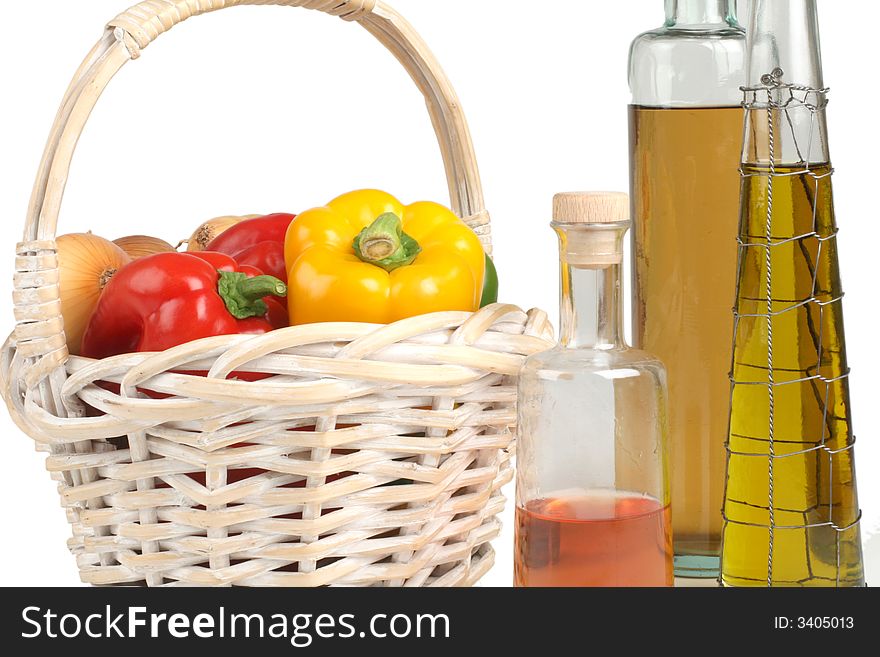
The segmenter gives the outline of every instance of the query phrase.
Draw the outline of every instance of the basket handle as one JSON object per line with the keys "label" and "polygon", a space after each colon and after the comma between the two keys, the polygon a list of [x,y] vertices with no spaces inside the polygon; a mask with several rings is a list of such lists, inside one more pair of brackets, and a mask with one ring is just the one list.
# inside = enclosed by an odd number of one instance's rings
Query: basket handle
{"label": "basket handle", "polygon": [[276,5],[315,9],[359,24],[372,34],[399,60],[424,95],[443,157],[453,210],[478,234],[488,253],[491,253],[491,233],[471,137],[459,101],[446,75],[423,40],[403,17],[380,0],[146,0],[117,16],[77,70],[60,106],[41,161],[28,210],[23,240],[18,244],[14,285],[15,340],[18,356],[29,361],[23,372],[29,389],[54,373],[63,377],[63,367],[68,358],[61,318],[55,238],[60,207],[74,151],[88,118],[106,86],[125,63],[140,56],[142,50],[163,33],[190,17],[237,5]]}
{"label": "basket handle", "polygon": [[135,40],[139,49],[145,48],[160,35],[188,18],[232,6],[245,5],[258,5],[297,6],[316,10],[351,21],[358,21],[373,11],[377,4],[376,0],[146,0],[120,14],[107,25],[122,28]]}
{"label": "basket handle", "polygon": [[107,32],[87,57],[73,79],[56,118],[39,170],[27,216],[24,241],[41,243],[54,239],[61,202],[76,143],[93,108],[109,81],[127,61],[138,58],[143,50],[160,35],[190,17],[237,5],[270,5],[300,7],[317,10],[360,24],[378,39],[401,63],[424,95],[440,146],[447,176],[452,209],[474,229],[491,253],[491,239],[488,214],[485,209],[480,178],[469,130],[454,89],[433,54],[412,26],[397,12],[379,0],[145,0],[122,13],[109,22]]}

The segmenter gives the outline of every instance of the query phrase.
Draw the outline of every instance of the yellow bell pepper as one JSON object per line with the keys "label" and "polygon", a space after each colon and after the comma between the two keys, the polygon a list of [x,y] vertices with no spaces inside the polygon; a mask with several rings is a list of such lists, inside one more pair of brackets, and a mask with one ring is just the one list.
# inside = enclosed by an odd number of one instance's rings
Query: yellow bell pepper
{"label": "yellow bell pepper", "polygon": [[288,300],[291,325],[336,321],[386,323],[425,313],[450,310],[475,311],[480,307],[485,267],[485,255],[478,236],[448,209],[431,201],[405,205],[389,194],[375,190],[360,190],[340,196],[324,206],[301,213],[289,226],[285,242],[285,255],[289,287]]}

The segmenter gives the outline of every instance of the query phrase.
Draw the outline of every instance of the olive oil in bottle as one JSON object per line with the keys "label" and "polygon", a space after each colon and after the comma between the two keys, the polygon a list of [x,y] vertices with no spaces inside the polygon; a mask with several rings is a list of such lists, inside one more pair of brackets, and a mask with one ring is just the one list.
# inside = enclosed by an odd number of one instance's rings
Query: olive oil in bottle
{"label": "olive oil in bottle", "polygon": [[629,77],[632,99],[630,107],[630,156],[633,233],[633,341],[636,346],[656,355],[668,370],[671,495],[676,577],[718,578],[719,567],[725,442],[729,405],[730,342],[732,338],[730,311],[735,281],[740,149],[742,140],[742,86],[745,82],[745,32],[736,20],[734,0],[667,0],[665,25],[637,36],[631,47]]}
{"label": "olive oil in bottle", "polygon": [[[846,357],[841,303],[842,293],[835,239],[836,231],[829,164],[775,165],[772,178],[766,165],[744,165],[741,243],[753,245],[743,249],[739,275],[738,320],[733,367],[733,388],[729,445],[731,451],[725,513],[730,522],[725,529],[724,583],[731,586],[767,585],[768,557],[772,550],[772,585],[777,586],[855,586],[864,584],[854,471]],[[768,192],[772,193],[772,231],[767,259]],[[772,296],[767,302],[768,270]]]}
{"label": "olive oil in bottle", "polygon": [[741,106],[709,108],[650,108],[631,106],[630,119],[634,229],[634,344],[657,355],[668,368],[672,509],[677,575],[698,575],[702,562],[707,576],[716,576],[721,533],[721,508],[725,467],[724,439],[727,430],[730,390],[729,375],[732,326],[730,311],[736,272],[736,236],[740,181],[738,166],[741,149],[743,112]]}
{"label": "olive oil in bottle", "polygon": [[742,172],[737,289],[735,307],[727,474],[723,511],[721,583],[728,586],[864,586],[847,362],[842,309],[843,291],[840,279],[825,108],[828,100],[822,74],[815,0],[753,0],[749,36],[749,84],[744,89],[745,122]]}

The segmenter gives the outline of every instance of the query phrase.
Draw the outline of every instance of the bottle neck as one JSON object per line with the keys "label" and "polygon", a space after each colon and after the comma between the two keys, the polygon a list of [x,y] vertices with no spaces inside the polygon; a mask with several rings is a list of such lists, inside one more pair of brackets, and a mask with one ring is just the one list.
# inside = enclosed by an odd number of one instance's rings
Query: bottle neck
{"label": "bottle neck", "polygon": [[[752,0],[748,44],[748,85],[759,90],[753,95],[747,95],[747,125],[743,156],[744,163],[802,166],[806,164],[826,164],[830,161],[827,137],[824,91],[816,0]],[[794,93],[784,85],[796,85]],[[808,93],[804,88],[816,90]]]}
{"label": "bottle neck", "polygon": [[560,308],[561,346],[568,348],[617,349],[626,347],[623,334],[622,273],[623,238],[629,222],[592,226],[554,224],[560,240]]}
{"label": "bottle neck", "polygon": [[625,347],[622,329],[623,320],[621,298],[621,268],[620,264],[594,268],[573,267],[562,262],[562,288],[560,304],[561,345],[567,348],[617,349]]}
{"label": "bottle neck", "polygon": [[666,27],[676,27],[685,29],[736,23],[735,0],[666,0]]}
{"label": "bottle neck", "polygon": [[816,0],[752,0],[748,39],[748,84],[759,85],[763,77],[779,67],[784,73],[783,81],[816,88],[823,88],[823,81]]}

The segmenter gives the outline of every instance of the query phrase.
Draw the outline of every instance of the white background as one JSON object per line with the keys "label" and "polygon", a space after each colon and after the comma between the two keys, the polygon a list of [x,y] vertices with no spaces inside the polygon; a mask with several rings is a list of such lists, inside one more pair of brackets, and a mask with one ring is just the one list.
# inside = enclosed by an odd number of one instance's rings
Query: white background
{"label": "white background", "polygon": [[[362,29],[311,11],[271,7],[233,8],[188,21],[154,43],[112,82],[88,124],[75,159],[60,222],[60,233],[90,230],[112,239],[130,233],[151,233],[176,243],[204,219],[222,214],[300,210],[322,204],[342,191],[367,186],[386,188],[408,202],[420,199],[447,200],[442,166],[421,97],[397,62]],[[570,189],[627,189],[626,58],[631,37],[663,22],[661,0],[508,0],[392,0],[430,44],[456,86],[471,126],[494,226],[503,300],[557,313],[557,246],[548,225],[552,193]],[[820,2],[826,82],[833,87],[829,116],[844,288],[860,487],[866,530],[880,528],[880,462],[877,329],[876,155],[880,152],[873,77],[880,2]],[[11,291],[14,246],[21,236],[30,189],[49,128],[68,80],[109,19],[125,7],[126,0],[3,2],[3,37],[0,41],[0,217],[0,278]],[[69,531],[54,488],[31,441],[2,413],[0,420],[4,474],[0,476],[2,585],[78,585],[75,565],[65,546]],[[483,584],[509,585],[513,576],[510,505],[503,534],[495,543],[498,562]],[[880,579],[880,537],[867,545],[868,578]],[[11,300],[0,305],[0,328],[12,330]]]}

